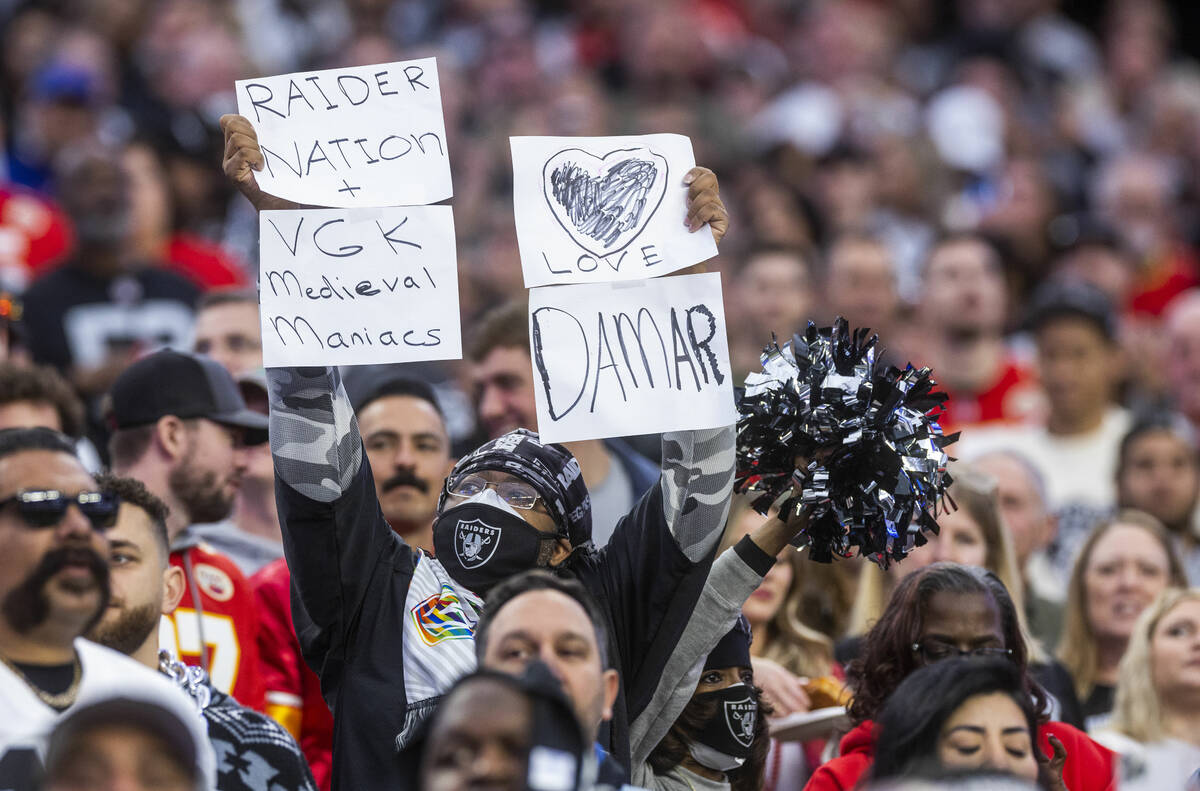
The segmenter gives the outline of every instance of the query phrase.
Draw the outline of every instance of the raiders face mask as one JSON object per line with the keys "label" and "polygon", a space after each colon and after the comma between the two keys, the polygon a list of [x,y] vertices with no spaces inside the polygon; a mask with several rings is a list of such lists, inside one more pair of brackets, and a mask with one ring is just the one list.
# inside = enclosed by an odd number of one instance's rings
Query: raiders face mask
{"label": "raiders face mask", "polygon": [[480,597],[485,597],[492,587],[513,575],[537,567],[542,542],[557,540],[557,533],[539,531],[527,522],[492,489],[488,489],[443,512],[433,524],[433,538],[436,557],[453,579]]}
{"label": "raiders face mask", "polygon": [[716,703],[716,715],[704,725],[690,746],[691,755],[701,765],[717,771],[726,772],[740,767],[750,755],[758,713],[758,706],[752,689],[743,682],[716,691],[697,694],[693,700],[710,701]]}

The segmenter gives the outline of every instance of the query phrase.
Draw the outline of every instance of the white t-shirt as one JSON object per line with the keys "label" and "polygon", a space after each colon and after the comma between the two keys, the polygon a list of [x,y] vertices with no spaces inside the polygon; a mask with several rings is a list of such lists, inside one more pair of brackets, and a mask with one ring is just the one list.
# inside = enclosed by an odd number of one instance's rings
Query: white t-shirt
{"label": "white t-shirt", "polygon": [[75,647],[82,669],[76,702],[61,714],[42,701],[26,682],[0,662],[0,789],[32,789],[32,778],[26,776],[29,771],[42,767],[49,737],[55,726],[75,709],[113,697],[124,697],[156,704],[177,714],[186,722],[199,749],[201,777],[196,789],[212,789],[215,781],[215,759],[207,735],[207,726],[196,704],[179,688],[158,673],[119,653],[81,638],[76,638]]}
{"label": "white t-shirt", "polygon": [[1200,747],[1174,739],[1164,739],[1155,742],[1143,743],[1115,731],[1102,730],[1093,737],[1096,741],[1120,754],[1120,788],[1124,791],[1158,791],[1162,789],[1184,789],[1187,782],[1200,768]]}
{"label": "white t-shirt", "polygon": [[1129,429],[1131,420],[1128,412],[1120,408],[1110,408],[1105,414],[1100,425],[1094,430],[1085,434],[1069,436],[1052,435],[1042,426],[1008,426],[964,429],[960,442],[951,447],[951,453],[967,461],[995,450],[1016,450],[1035,464],[1045,481],[1050,508],[1053,512],[1070,505],[1080,505],[1100,509],[1111,509],[1115,503],[1115,476],[1120,441]]}

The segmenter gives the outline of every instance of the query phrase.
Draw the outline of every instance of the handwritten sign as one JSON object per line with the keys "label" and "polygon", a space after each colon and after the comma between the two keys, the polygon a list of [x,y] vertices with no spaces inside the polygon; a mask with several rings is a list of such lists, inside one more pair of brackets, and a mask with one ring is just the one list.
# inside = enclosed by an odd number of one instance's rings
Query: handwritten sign
{"label": "handwritten sign", "polygon": [[681,180],[696,163],[689,138],[681,135],[659,134],[633,137],[510,137],[514,174],[514,202],[516,226],[526,286],[614,281],[653,278],[715,257],[717,248],[707,227],[692,234],[685,225],[687,188]]}
{"label": "handwritten sign", "polygon": [[453,195],[435,58],[285,75],[236,82],[238,111],[254,125],[265,160],[265,169],[255,174],[261,188],[269,194],[309,205],[345,208],[435,203]]}
{"label": "handwritten sign", "polygon": [[260,212],[260,307],[264,360],[266,366],[328,366],[452,359],[461,357],[458,287],[453,216],[449,205],[363,209],[331,209]]}
{"label": "handwritten sign", "polygon": [[710,428],[733,424],[736,419],[719,273],[707,273],[621,284],[590,284],[531,289],[530,294],[530,332],[539,434],[543,440],[557,442],[678,430]]}

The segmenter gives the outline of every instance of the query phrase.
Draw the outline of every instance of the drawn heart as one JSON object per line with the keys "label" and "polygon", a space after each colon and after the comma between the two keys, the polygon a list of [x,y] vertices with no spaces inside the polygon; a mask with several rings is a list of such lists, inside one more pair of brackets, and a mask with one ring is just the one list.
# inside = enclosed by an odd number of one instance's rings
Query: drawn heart
{"label": "drawn heart", "polygon": [[662,202],[667,182],[668,166],[664,157],[644,147],[611,151],[600,157],[578,148],[566,149],[555,154],[546,163],[543,170],[543,185],[545,198],[555,219],[581,248],[599,258],[621,251],[640,235]]}

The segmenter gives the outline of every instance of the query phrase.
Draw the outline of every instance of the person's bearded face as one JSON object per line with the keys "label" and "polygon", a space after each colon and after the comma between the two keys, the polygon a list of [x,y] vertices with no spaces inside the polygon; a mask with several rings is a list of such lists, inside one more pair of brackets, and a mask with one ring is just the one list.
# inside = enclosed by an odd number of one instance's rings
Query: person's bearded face
{"label": "person's bearded face", "polygon": [[138,650],[158,627],[161,619],[159,603],[148,603],[130,608],[115,605],[110,608],[112,617],[105,617],[89,631],[88,638],[107,647],[124,654],[129,655]]}
{"label": "person's bearded face", "polygon": [[73,594],[84,594],[96,589],[100,590],[99,606],[83,631],[87,631],[105,612],[110,596],[108,566],[104,559],[88,546],[65,546],[48,551],[37,565],[18,586],[9,591],[0,607],[11,628],[21,634],[27,634],[45,622],[51,612],[51,601],[48,586],[62,570],[72,566],[87,567],[90,575],[69,575],[56,580],[55,584],[66,592]]}
{"label": "person's bearded face", "polygon": [[244,463],[231,471],[229,466],[217,466],[212,454],[203,451],[199,435],[201,429],[193,434],[193,439],[183,459],[168,474],[168,484],[172,493],[185,507],[189,520],[194,523],[218,522],[228,517],[232,510],[236,497]]}

